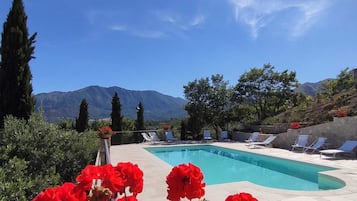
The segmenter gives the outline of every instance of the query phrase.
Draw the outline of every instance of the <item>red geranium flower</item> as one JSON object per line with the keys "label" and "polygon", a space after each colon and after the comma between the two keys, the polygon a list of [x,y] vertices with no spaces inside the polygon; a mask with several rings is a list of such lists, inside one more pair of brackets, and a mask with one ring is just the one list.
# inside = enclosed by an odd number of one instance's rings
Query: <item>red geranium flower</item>
{"label": "red geranium flower", "polygon": [[91,190],[92,186],[93,180],[100,179],[101,179],[101,168],[100,170],[99,166],[91,165],[87,165],[81,172],[81,174],[76,177],[76,181],[78,182],[78,188],[79,188],[84,191],[88,191]]}
{"label": "red geranium flower", "polygon": [[[125,187],[129,187],[129,192],[133,193],[134,196],[137,196],[137,194],[142,192],[143,188],[143,174],[142,170],[138,167],[138,165],[130,163],[131,162],[119,162],[115,168],[115,170],[119,172],[122,176],[124,184]],[[121,194],[125,193],[125,189],[122,189],[124,190],[118,192]]]}
{"label": "red geranium flower", "polygon": [[57,193],[56,188],[47,188],[47,189],[36,196],[32,201],[47,201],[47,200],[51,201],[55,201],[59,200],[57,196]]}
{"label": "red geranium flower", "polygon": [[346,108],[339,108],[336,112],[336,116],[339,117],[346,117],[348,114],[348,112]]}
{"label": "red geranium flower", "polygon": [[98,129],[98,134],[100,138],[109,138],[112,134],[113,136],[113,132],[112,129],[108,126],[104,126]]}
{"label": "red geranium flower", "polygon": [[93,180],[101,180],[101,186],[105,188],[109,188],[111,192],[115,193],[118,192],[122,191],[124,187],[124,182],[119,171],[115,171],[114,167],[110,164],[107,164],[103,166],[98,166],[90,165],[86,166],[86,167],[76,179],[78,183],[79,188],[80,188],[85,191],[87,191],[91,190],[92,186]]}
{"label": "red geranium flower", "polygon": [[170,129],[170,125],[166,124],[165,124],[161,127],[165,130],[169,130]]}
{"label": "red geranium flower", "polygon": [[297,129],[301,127],[300,123],[298,122],[291,122],[290,124],[290,128],[295,129]]}
{"label": "red geranium flower", "polygon": [[137,200],[136,196],[129,196],[127,197],[123,197],[116,200],[117,201],[137,201]]}
{"label": "red geranium flower", "polygon": [[105,164],[107,165],[101,166],[99,167],[102,168],[102,175],[101,179],[102,181],[101,186],[108,188],[113,192],[115,193],[120,192],[125,188],[123,176],[120,172],[116,171],[114,167],[110,164]]}
{"label": "red geranium flower", "polygon": [[250,194],[248,193],[243,193],[245,192],[238,194],[230,195],[224,200],[227,201],[259,201],[255,198]]}
{"label": "red geranium flower", "polygon": [[84,191],[78,192],[74,192],[75,187],[76,186],[72,183],[67,182],[60,186],[52,188],[48,188],[44,191],[37,195],[33,200],[34,201],[86,201],[86,194]]}
{"label": "red geranium flower", "polygon": [[205,193],[204,188],[206,183],[202,183],[203,179],[203,175],[200,169],[196,166],[190,163],[188,165],[184,164],[181,164],[173,168],[167,177],[166,182],[168,185],[168,191],[167,189],[168,194],[167,199],[174,201],[179,201],[180,199],[185,197],[191,200],[195,198],[199,198],[203,197]]}

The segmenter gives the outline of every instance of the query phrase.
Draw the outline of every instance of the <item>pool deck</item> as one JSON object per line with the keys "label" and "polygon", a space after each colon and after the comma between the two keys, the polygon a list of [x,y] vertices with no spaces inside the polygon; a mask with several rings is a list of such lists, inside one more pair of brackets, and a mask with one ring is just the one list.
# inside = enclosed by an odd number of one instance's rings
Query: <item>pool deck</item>
{"label": "pool deck", "polygon": [[[211,201],[224,201],[227,196],[233,194],[241,192],[246,192],[250,193],[260,201],[357,201],[357,159],[344,159],[332,160],[321,158],[319,154],[309,154],[293,152],[286,150],[274,148],[259,148],[249,149],[245,143],[233,142],[213,142],[208,144],[266,155],[295,160],[315,164],[328,166],[338,168],[338,170],[328,171],[327,174],[340,178],[346,183],[345,187],[336,190],[314,191],[296,191],[275,189],[257,185],[249,182],[237,182],[206,186],[205,191],[205,199]],[[124,162],[129,161],[138,164],[144,173],[144,187],[143,192],[138,195],[138,200],[162,201],[166,200],[167,190],[166,177],[173,167],[143,149],[143,148],[148,147],[168,146],[169,145],[164,143],[155,145],[144,143],[140,144],[118,145],[111,147],[111,163],[115,165],[119,162]],[[188,145],[193,143],[176,143],[169,146]]]}

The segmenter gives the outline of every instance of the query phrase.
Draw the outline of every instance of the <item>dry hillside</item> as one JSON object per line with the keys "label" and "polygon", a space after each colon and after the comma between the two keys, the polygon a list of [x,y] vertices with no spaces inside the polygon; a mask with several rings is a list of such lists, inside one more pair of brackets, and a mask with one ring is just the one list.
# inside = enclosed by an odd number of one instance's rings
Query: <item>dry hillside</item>
{"label": "dry hillside", "polygon": [[354,88],[350,88],[352,89],[342,91],[330,98],[320,96],[315,98],[314,100],[310,101],[303,105],[301,105],[288,111],[282,113],[275,117],[276,121],[282,123],[288,123],[292,121],[299,121],[306,125],[313,125],[323,123],[328,121],[332,121],[334,116],[336,116],[337,110],[341,109],[346,109],[349,116],[353,116],[357,115],[357,90]]}

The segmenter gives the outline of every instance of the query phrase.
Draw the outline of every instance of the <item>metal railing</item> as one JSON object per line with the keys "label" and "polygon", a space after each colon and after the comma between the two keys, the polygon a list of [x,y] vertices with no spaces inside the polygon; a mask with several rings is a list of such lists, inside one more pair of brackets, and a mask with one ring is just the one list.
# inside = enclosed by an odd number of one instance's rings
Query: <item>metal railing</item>
{"label": "metal railing", "polygon": [[110,138],[106,139],[100,139],[100,145],[98,150],[96,159],[95,164],[95,165],[99,166],[111,163],[110,158]]}
{"label": "metal railing", "polygon": [[[99,147],[96,158],[95,165],[99,166],[111,163],[110,158],[110,154],[111,138],[107,138],[109,139],[99,139],[100,146]],[[159,130],[151,129],[152,130],[147,130],[129,131],[113,131],[117,134],[126,133],[133,133],[150,132],[154,132],[158,133]]]}

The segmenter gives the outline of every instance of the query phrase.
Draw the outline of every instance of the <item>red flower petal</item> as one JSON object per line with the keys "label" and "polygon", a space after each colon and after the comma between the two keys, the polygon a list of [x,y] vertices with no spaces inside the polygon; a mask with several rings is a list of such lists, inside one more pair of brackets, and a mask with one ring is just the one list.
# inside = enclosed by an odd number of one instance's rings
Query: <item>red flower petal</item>
{"label": "red flower petal", "polygon": [[129,196],[127,197],[123,197],[116,200],[117,201],[137,201],[137,198],[134,196]]}
{"label": "red flower petal", "polygon": [[[141,193],[143,189],[143,174],[142,170],[138,167],[138,165],[130,163],[131,162],[121,162],[120,164],[119,162],[115,168],[116,172],[117,170],[122,176],[124,181],[124,185],[125,187],[129,187],[129,191],[135,196],[139,193]],[[119,193],[124,193],[124,191]]]}
{"label": "red flower petal", "polygon": [[251,195],[252,194],[241,192],[243,193],[238,194],[230,195],[224,200],[226,201],[259,201]]}
{"label": "red flower petal", "polygon": [[85,192],[76,192],[74,191],[75,187],[76,186],[72,183],[67,182],[60,186],[52,188],[48,188],[43,192],[42,192],[37,196],[32,200],[34,201],[86,201],[86,196]]}
{"label": "red flower petal", "polygon": [[101,179],[101,174],[102,176],[101,169],[101,168],[97,167],[99,166],[89,165],[82,170],[81,174],[77,176],[76,180],[79,184],[78,185],[79,188],[84,191],[88,191],[91,189],[92,185],[94,179]]}
{"label": "red flower petal", "polygon": [[166,182],[168,185],[168,191],[167,189],[168,194],[167,199],[174,201],[179,201],[180,199],[185,197],[189,199],[199,198],[203,197],[205,193],[204,188],[206,183],[202,183],[203,179],[203,175],[200,169],[196,166],[190,163],[188,165],[184,164],[181,164],[173,168],[167,177]]}
{"label": "red flower petal", "polygon": [[102,176],[101,174],[102,183],[101,185],[106,188],[108,188],[114,193],[121,192],[125,188],[124,183],[124,181],[120,172],[116,171],[114,167],[110,164],[105,164],[107,165],[101,166],[102,170]]}

